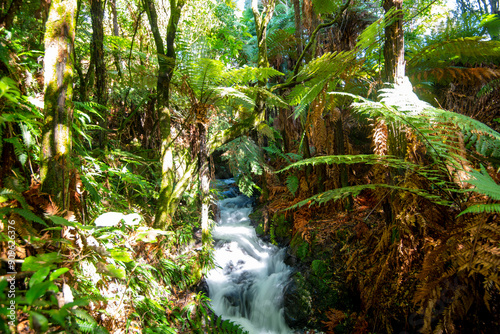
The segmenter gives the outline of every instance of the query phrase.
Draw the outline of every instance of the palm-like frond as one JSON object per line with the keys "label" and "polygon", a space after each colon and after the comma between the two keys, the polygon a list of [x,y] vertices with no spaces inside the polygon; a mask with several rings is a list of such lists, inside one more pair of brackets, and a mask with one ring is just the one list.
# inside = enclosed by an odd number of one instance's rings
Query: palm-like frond
{"label": "palm-like frond", "polygon": [[480,67],[481,64],[498,64],[498,59],[500,59],[500,41],[486,40],[481,37],[469,37],[467,38],[459,38],[440,42],[429,45],[412,57],[407,63],[407,71],[410,76],[419,80],[432,80],[438,82],[461,81],[465,80],[468,82],[483,82],[500,77],[500,71],[494,68]]}
{"label": "palm-like frond", "polygon": [[306,109],[306,108],[329,83],[333,83],[330,89],[342,80],[346,80],[353,77],[362,64],[358,59],[363,51],[367,51],[370,47],[374,45],[385,27],[392,23],[397,18],[398,12],[395,10],[390,10],[385,17],[376,21],[366,28],[360,35],[356,46],[351,50],[331,53],[327,53],[318,58],[314,59],[302,68],[296,77],[290,79],[289,82],[294,81],[299,83],[292,91],[288,97],[289,104],[298,106],[295,111],[295,117],[299,117]]}

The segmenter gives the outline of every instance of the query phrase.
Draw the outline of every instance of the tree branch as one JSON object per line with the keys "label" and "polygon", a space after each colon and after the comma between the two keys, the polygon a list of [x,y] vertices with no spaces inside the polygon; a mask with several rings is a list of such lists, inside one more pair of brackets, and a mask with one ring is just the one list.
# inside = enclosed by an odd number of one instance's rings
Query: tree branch
{"label": "tree branch", "polygon": [[315,38],[319,31],[324,28],[329,27],[336,23],[341,16],[348,7],[350,4],[351,0],[348,0],[338,13],[337,13],[335,17],[332,21],[318,25],[311,35],[308,43],[305,47],[295,65],[293,73],[293,77],[292,82],[295,82],[300,66],[301,63],[307,52],[312,46],[315,40]]}

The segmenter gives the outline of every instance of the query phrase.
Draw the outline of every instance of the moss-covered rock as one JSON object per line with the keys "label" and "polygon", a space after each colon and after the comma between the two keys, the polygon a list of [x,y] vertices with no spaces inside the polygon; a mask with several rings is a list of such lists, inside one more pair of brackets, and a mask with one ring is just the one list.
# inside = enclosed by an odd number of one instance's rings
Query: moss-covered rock
{"label": "moss-covered rock", "polygon": [[284,310],[285,320],[290,327],[297,328],[307,327],[312,316],[313,307],[312,306],[313,299],[310,292],[311,288],[304,277],[300,272],[296,272],[292,277],[289,284],[286,287],[284,291]]}

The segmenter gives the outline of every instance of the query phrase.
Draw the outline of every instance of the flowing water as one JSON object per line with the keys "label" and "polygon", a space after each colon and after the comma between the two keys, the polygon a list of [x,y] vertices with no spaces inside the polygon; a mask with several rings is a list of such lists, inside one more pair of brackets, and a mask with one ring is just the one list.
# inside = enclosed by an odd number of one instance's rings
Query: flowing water
{"label": "flowing water", "polygon": [[[288,280],[291,270],[283,261],[285,255],[285,251],[261,240],[257,237],[255,230],[250,224],[249,215],[252,211],[252,202],[248,197],[241,195],[234,188],[222,194],[230,197],[224,199],[219,202],[220,219],[213,230],[213,236],[216,241],[215,252],[215,259],[220,268],[212,269],[207,276],[207,280],[212,307],[216,314],[239,324],[251,334],[283,334],[292,332],[284,321],[282,301],[283,297],[283,289]],[[235,182],[229,179],[218,181],[227,184]]]}

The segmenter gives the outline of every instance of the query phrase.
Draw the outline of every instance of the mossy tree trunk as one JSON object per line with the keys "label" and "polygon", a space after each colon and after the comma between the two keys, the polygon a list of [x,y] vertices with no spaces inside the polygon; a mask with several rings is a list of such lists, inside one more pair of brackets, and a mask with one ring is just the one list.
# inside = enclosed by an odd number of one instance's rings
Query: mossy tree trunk
{"label": "mossy tree trunk", "polygon": [[166,45],[166,53],[163,40],[158,27],[156,10],[152,0],[144,0],[145,6],[156,46],[159,66],[159,71],[157,81],[157,97],[156,104],[160,120],[160,130],[162,139],[161,148],[162,170],[162,177],[160,189],[160,193],[155,218],[155,228],[166,229],[171,223],[173,214],[175,213],[175,207],[171,203],[179,203],[173,197],[182,195],[174,188],[175,182],[175,177],[172,147],[171,128],[171,115],[169,107],[170,84],[175,65],[175,51],[174,44],[178,23],[180,19],[182,9],[185,4],[186,0],[170,0],[170,15],[167,28]]}
{"label": "mossy tree trunk", "polygon": [[[106,86],[106,67],[104,59],[104,45],[103,41],[104,37],[103,27],[104,7],[105,0],[91,0],[92,39],[92,56],[95,67],[95,101],[101,105],[105,105],[107,101]],[[105,131],[101,131],[99,135],[99,143],[101,147],[106,146],[107,140],[107,136]],[[103,129],[107,129],[107,113],[104,109],[103,119],[100,120],[100,125]]]}
{"label": "mossy tree trunk", "polygon": [[73,65],[72,50],[74,46],[75,28],[75,14],[77,6],[77,0],[52,0],[44,38],[45,44],[44,70],[45,76],[44,85],[45,89],[44,106],[45,119],[42,131],[42,151],[40,172],[42,185],[42,191],[49,194],[56,205],[63,210],[68,209],[69,197],[69,185],[70,159],[72,144],[71,130],[73,115],[72,97],[73,93]]}

